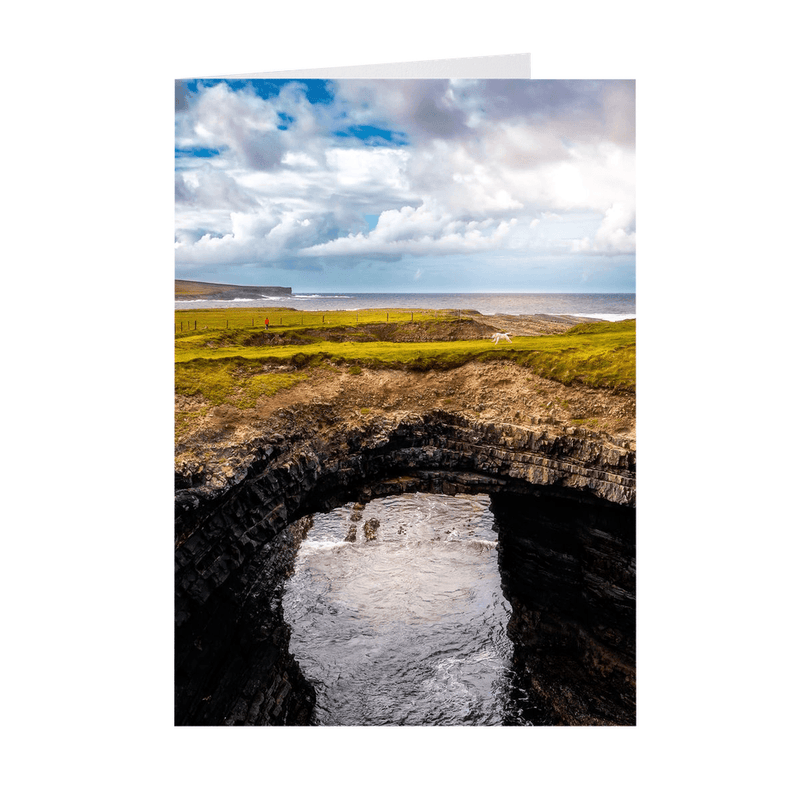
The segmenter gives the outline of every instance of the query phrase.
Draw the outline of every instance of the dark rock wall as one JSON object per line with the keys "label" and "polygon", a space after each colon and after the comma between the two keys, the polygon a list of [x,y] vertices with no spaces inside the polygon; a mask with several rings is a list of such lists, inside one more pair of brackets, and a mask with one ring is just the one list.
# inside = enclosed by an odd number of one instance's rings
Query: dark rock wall
{"label": "dark rock wall", "polygon": [[[304,520],[288,525],[259,547],[247,543],[251,558],[243,558],[237,543],[241,538],[241,523],[235,512],[245,507],[234,501],[228,508],[230,554],[224,552],[225,541],[217,541],[215,547],[206,550],[206,567],[210,580],[189,585],[202,590],[189,610],[187,602],[176,604],[176,645],[175,672],[176,725],[282,725],[307,724],[310,720],[315,700],[314,690],[302,675],[296,662],[288,651],[290,632],[283,619],[280,588],[291,567],[303,533],[311,520]],[[202,557],[196,565],[203,569]]]}
{"label": "dark rock wall", "polygon": [[[533,686],[563,724],[629,724],[633,705],[633,507],[635,499],[635,454],[622,443],[598,436],[567,434],[482,422],[442,412],[375,422],[357,430],[334,422],[321,407],[316,416],[304,420],[284,414],[280,430],[266,440],[253,442],[224,481],[200,474],[177,476],[176,503],[176,724],[307,724],[315,696],[287,649],[288,635],[279,603],[283,579],[290,573],[306,515],[355,500],[408,491],[492,493],[500,530],[503,579],[515,612],[510,631]],[[584,524],[570,526],[570,507],[590,508]],[[609,699],[595,702],[597,680],[610,681]],[[570,671],[559,678],[567,689],[545,692],[568,663]],[[550,666],[533,668],[544,652]]]}
{"label": "dark rock wall", "polygon": [[635,510],[584,497],[558,496],[535,490],[528,494],[499,493],[492,496],[492,508],[498,527],[498,554],[503,590],[513,609],[508,632],[515,645],[515,660],[541,705],[550,710],[554,724],[581,725],[635,725]]}

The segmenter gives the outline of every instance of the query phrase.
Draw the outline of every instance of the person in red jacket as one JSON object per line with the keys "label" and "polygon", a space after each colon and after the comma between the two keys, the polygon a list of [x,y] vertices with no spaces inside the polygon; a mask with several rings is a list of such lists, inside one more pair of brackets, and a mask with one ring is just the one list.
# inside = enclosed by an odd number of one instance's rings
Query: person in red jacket
{"label": "person in red jacket", "polygon": [[264,322],[265,326],[265,331],[268,330],[269,326],[269,321],[268,317],[266,317]]}

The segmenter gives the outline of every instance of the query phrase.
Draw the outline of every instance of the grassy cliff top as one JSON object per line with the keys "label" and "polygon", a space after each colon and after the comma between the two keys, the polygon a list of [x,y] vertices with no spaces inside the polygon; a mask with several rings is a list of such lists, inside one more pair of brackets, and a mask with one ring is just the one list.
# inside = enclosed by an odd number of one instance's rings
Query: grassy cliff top
{"label": "grassy cliff top", "polygon": [[[539,376],[568,385],[576,384],[634,394],[635,390],[635,320],[580,324],[561,334],[541,336],[514,336],[511,344],[491,342],[491,317],[484,318],[487,324],[477,327],[473,320],[460,320],[452,312],[416,311],[404,310],[374,310],[357,312],[299,312],[282,309],[221,309],[176,313],[175,354],[176,395],[201,399],[213,406],[224,403],[252,405],[261,394],[272,394],[307,379],[316,368],[347,370],[354,374],[364,368],[420,372],[452,370],[469,363],[511,362]],[[263,313],[270,314],[270,331],[264,331]]]}

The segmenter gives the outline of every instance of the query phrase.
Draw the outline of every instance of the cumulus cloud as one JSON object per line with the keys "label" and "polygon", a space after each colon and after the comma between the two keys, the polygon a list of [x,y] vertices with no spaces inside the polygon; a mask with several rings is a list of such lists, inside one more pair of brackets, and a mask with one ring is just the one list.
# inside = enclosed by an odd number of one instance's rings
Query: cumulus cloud
{"label": "cumulus cloud", "polygon": [[[325,130],[300,85],[294,82],[287,83],[277,96],[270,98],[261,97],[250,88],[232,90],[226,82],[220,82],[205,88],[200,88],[194,101],[179,115],[176,142],[179,147],[203,147],[217,149],[225,154],[224,165],[259,171],[268,171],[279,167],[294,142],[300,141],[302,149],[312,152],[323,142]],[[293,134],[288,136],[289,122],[292,126]]]}
{"label": "cumulus cloud", "polygon": [[[313,97],[310,85],[297,81],[271,82],[270,92],[253,85],[233,86],[223,81],[176,86],[176,261],[177,265],[310,264],[332,259],[390,259],[475,253],[515,253],[631,254],[635,253],[634,85],[629,81],[606,81],[333,80]],[[570,238],[552,220],[574,221],[579,236]]]}
{"label": "cumulus cloud", "polygon": [[602,223],[593,238],[585,237],[574,245],[574,251],[606,255],[629,254],[635,253],[635,217],[632,208],[622,203],[616,203],[606,211]]}
{"label": "cumulus cloud", "polygon": [[258,208],[259,204],[255,196],[240,185],[233,176],[223,171],[215,170],[207,164],[190,173],[176,173],[176,202],[197,206],[208,209],[222,209],[231,212],[239,212]]}
{"label": "cumulus cloud", "polygon": [[456,219],[446,213],[442,213],[423,205],[418,208],[404,207],[399,210],[389,210],[380,215],[375,229],[366,234],[360,232],[306,248],[300,255],[352,255],[357,256],[395,254],[443,254],[466,253],[491,249],[502,244],[517,221],[473,220]]}
{"label": "cumulus cloud", "polygon": [[449,80],[389,80],[377,81],[344,80],[335,82],[338,103],[361,124],[373,124],[397,126],[417,142],[427,139],[448,139],[469,135],[471,131],[467,124],[467,112],[456,100]]}

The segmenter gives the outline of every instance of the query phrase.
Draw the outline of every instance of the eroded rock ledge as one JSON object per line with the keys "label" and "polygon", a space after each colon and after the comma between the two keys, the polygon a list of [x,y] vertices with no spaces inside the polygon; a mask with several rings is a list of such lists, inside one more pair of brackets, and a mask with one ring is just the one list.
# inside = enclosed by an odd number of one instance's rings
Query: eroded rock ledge
{"label": "eroded rock ledge", "polygon": [[307,724],[315,696],[290,654],[280,603],[282,581],[290,571],[308,515],[352,501],[408,491],[490,493],[499,528],[499,558],[504,587],[514,609],[510,632],[516,644],[519,664],[556,724],[633,724],[635,717],[634,509],[635,505],[635,454],[626,441],[607,434],[490,422],[460,412],[396,413],[358,424],[341,422],[333,405],[320,404],[297,412],[283,411],[274,416],[272,432],[218,455],[225,469],[186,465],[176,477],[176,724]]}

